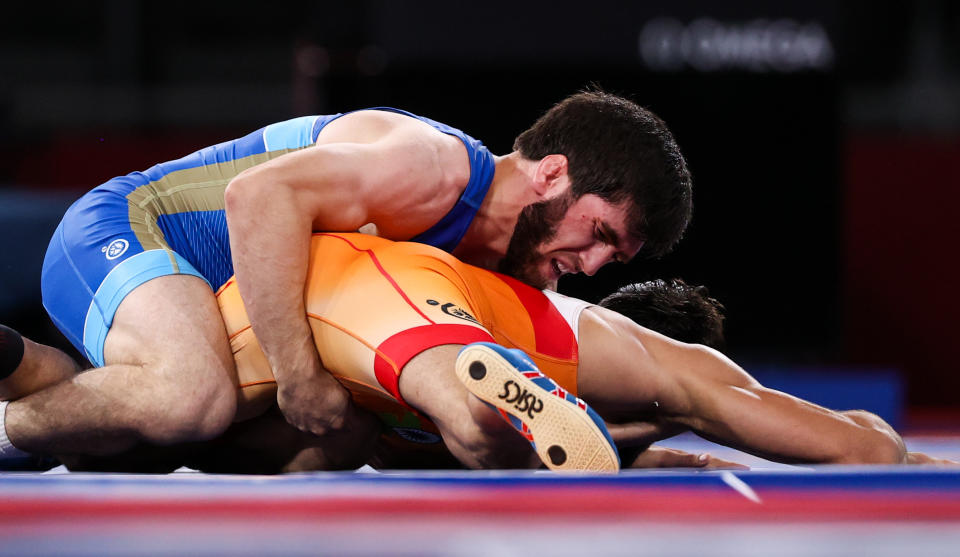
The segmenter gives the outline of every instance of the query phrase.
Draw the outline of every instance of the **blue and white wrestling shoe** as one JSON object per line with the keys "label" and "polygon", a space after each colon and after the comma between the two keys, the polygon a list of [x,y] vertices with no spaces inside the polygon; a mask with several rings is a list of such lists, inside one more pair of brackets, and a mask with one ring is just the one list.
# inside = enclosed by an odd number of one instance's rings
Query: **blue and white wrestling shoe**
{"label": "blue and white wrestling shoe", "polygon": [[499,410],[532,444],[538,455],[548,468],[555,471],[619,472],[620,464],[618,453],[602,419],[583,401],[569,393],[539,371],[536,366],[521,350],[509,349],[492,343],[478,342],[465,346],[459,353],[456,364],[457,376],[470,392],[489,405]]}

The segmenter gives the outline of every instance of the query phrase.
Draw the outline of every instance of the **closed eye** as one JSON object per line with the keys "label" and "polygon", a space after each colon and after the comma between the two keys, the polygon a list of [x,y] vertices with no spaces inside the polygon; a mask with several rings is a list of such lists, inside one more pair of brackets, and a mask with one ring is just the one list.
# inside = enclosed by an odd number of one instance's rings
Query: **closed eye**
{"label": "closed eye", "polygon": [[[606,245],[612,246],[616,248],[619,241],[617,234],[604,223],[598,220],[595,230],[595,237],[600,241]],[[617,251],[612,258],[614,262],[620,263],[624,263],[628,260],[623,253]]]}
{"label": "closed eye", "polygon": [[606,235],[599,223],[595,227],[595,237],[597,240],[607,244],[609,243],[609,239]]}

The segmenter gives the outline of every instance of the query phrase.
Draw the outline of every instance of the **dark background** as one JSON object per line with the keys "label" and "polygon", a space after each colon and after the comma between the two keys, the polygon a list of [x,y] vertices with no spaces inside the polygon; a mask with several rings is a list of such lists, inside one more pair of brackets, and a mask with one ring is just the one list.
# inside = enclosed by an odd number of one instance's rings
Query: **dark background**
{"label": "dark background", "polygon": [[897,370],[906,381],[908,401],[913,408],[955,408],[960,385],[954,353],[960,310],[956,240],[960,239],[960,9],[949,0],[916,2],[747,1],[593,2],[486,2],[469,6],[435,0],[286,3],[115,1],[74,3],[15,3],[0,16],[0,320],[41,341],[64,346],[39,304],[39,270],[47,240],[65,207],[82,193],[103,181],[294,116],[384,105],[400,107],[453,125],[480,139],[496,154],[509,153],[514,137],[557,100],[592,83],[634,99],[666,119],[686,155],[695,180],[695,220],[677,250],[661,260],[609,267],[592,279],[564,278],[560,291],[593,301],[626,282],[675,276],[706,285],[727,306],[728,353],[748,367],[773,364],[811,369]]}

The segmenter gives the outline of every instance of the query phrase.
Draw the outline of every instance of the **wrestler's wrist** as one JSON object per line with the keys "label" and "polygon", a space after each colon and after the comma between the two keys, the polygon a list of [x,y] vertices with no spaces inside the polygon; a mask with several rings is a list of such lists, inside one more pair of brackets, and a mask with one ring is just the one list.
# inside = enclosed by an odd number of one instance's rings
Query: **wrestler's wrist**
{"label": "wrestler's wrist", "polygon": [[300,346],[276,355],[270,359],[270,363],[278,382],[278,386],[283,387],[282,382],[298,382],[309,381],[319,375],[322,369],[315,346],[311,342],[308,347]]}

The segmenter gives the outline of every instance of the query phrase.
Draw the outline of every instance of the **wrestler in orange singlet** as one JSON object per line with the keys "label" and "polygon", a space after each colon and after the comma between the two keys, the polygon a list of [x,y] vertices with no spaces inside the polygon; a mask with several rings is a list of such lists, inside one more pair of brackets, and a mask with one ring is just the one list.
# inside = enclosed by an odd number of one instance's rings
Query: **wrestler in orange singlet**
{"label": "wrestler in orange singlet", "polygon": [[[577,394],[577,345],[574,324],[578,312],[589,304],[554,293],[537,290],[506,276],[471,266],[437,249],[417,243],[398,243],[367,235],[317,233],[311,243],[311,264],[309,268],[305,298],[314,337],[325,366],[350,390],[359,405],[378,413],[391,430],[384,441],[402,446],[401,438],[427,449],[430,444],[442,448],[436,426],[405,404],[397,386],[404,365],[421,352],[436,346],[487,341],[522,350],[532,358],[540,370],[572,394]],[[275,401],[275,383],[270,368],[251,330],[236,284],[230,280],[217,294],[237,363],[239,390],[237,421],[260,414]]]}
{"label": "wrestler in orange singlet", "polygon": [[[430,398],[448,396],[442,388],[422,394],[451,373],[457,353],[444,350],[445,346],[485,341],[523,350],[560,387],[580,396],[610,421],[649,419],[661,429],[640,433],[648,442],[687,429],[709,438],[776,461],[823,463],[932,463],[926,455],[906,452],[901,437],[879,417],[861,410],[833,411],[761,385],[739,366],[712,349],[676,341],[645,328],[612,311],[549,292],[541,292],[509,278],[464,264],[432,247],[351,234],[315,234],[305,296],[313,334],[325,366],[347,386],[359,402],[378,413],[398,434],[408,434],[407,426],[427,434],[438,431],[409,406],[440,408]],[[257,414],[274,401],[270,370],[249,327],[235,286],[227,284],[218,295],[237,363],[240,402],[238,420]],[[428,366],[403,366],[430,353],[443,352]],[[442,433],[450,423],[436,419],[437,412],[422,412],[431,416]],[[453,398],[450,412],[464,412],[462,400]],[[450,389],[463,388],[456,381],[445,383]]]}

